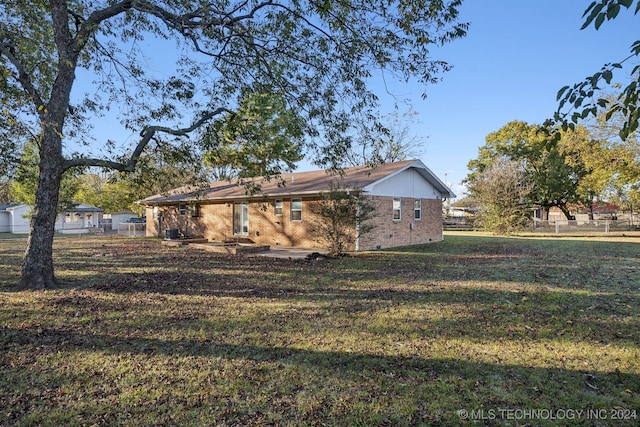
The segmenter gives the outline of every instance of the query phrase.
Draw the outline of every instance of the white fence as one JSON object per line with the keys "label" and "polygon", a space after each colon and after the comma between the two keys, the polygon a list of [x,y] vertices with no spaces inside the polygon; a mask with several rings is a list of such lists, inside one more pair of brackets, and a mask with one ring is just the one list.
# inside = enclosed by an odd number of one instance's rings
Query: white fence
{"label": "white fence", "polygon": [[534,232],[559,234],[566,233],[598,233],[607,234],[616,232],[635,231],[640,230],[639,225],[628,220],[613,220],[609,219],[603,220],[546,220],[534,219],[532,226]]}
{"label": "white fence", "polygon": [[119,235],[136,236],[146,236],[146,223],[132,222],[126,222],[122,223],[117,223],[117,232]]}

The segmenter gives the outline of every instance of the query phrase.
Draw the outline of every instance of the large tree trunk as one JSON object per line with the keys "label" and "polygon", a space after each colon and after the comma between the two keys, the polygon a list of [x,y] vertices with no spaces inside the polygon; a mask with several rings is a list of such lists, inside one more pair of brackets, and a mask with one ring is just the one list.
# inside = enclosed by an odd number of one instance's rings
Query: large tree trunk
{"label": "large tree trunk", "polygon": [[567,204],[560,204],[556,205],[563,213],[565,216],[567,220],[575,220],[575,216],[571,215],[570,211],[569,210],[566,205]]}
{"label": "large tree trunk", "polygon": [[[57,75],[53,84],[48,102],[41,98],[33,87],[30,94],[34,97],[41,126],[41,136],[39,154],[39,177],[27,248],[23,263],[20,284],[21,288],[38,290],[56,287],[53,263],[52,248],[62,174],[65,169],[65,160],[62,154],[62,143],[64,124],[69,105],[70,95],[74,79],[77,60],[81,47],[74,41],[68,28],[70,15],[65,1],[57,0],[50,3],[55,32],[55,39],[58,51]],[[26,87],[31,89],[31,83],[27,80]],[[81,43],[86,39],[86,34]]]}
{"label": "large tree trunk", "polygon": [[542,220],[547,221],[549,220],[549,216],[550,206],[545,206],[542,206]]}
{"label": "large tree trunk", "polygon": [[52,127],[45,127],[41,141],[39,173],[39,177],[34,209],[32,215],[30,233],[25,256],[22,267],[22,272],[20,284],[21,288],[37,290],[56,288],[56,283],[53,264],[52,249],[60,186],[64,161],[61,151],[61,138]]}

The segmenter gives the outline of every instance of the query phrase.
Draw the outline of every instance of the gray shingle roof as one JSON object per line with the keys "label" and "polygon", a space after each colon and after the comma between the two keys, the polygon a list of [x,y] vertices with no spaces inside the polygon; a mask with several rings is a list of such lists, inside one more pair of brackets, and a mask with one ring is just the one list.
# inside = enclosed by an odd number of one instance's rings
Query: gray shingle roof
{"label": "gray shingle roof", "polygon": [[0,207],[0,211],[4,211],[8,208],[14,207],[20,205],[17,203],[10,203],[8,204],[1,204]]}
{"label": "gray shingle roof", "polygon": [[[321,170],[308,172],[286,173],[282,175],[283,186],[280,180],[274,179],[267,181],[258,178],[249,182],[261,184],[261,191],[251,196],[255,198],[315,195],[329,191],[332,185],[339,184],[341,188],[354,191],[365,191],[373,184],[410,168],[414,168],[429,182],[437,189],[450,197],[454,196],[450,191],[422,162],[414,160],[407,160],[398,162],[384,164],[373,167],[359,166],[344,169],[341,175]],[[146,205],[171,204],[181,202],[230,200],[235,199],[246,199],[248,196],[246,187],[239,182],[219,181],[197,186],[185,186],[170,191],[166,194],[160,194],[149,197],[139,202]]]}

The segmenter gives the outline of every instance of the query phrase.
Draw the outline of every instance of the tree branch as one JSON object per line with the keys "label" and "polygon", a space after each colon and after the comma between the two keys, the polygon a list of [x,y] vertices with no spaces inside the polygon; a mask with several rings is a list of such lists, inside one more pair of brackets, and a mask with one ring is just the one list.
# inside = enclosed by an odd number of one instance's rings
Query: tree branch
{"label": "tree branch", "polygon": [[[100,23],[113,17],[129,10],[133,7],[134,0],[125,0],[100,10],[93,11],[86,20],[82,23],[74,41],[77,46],[84,46],[87,42],[91,34],[95,32]],[[76,20],[78,20],[78,16],[74,16]]]}
{"label": "tree branch", "polygon": [[8,33],[5,24],[0,22],[0,56],[6,57],[10,63],[14,66],[17,72],[17,79],[30,97],[41,119],[44,119],[44,102],[38,90],[33,83],[23,64],[15,55],[16,48],[11,38]]}
{"label": "tree branch", "polygon": [[204,125],[214,117],[225,112],[233,115],[233,111],[223,107],[221,107],[212,111],[204,113],[199,120],[195,121],[191,126],[184,128],[177,129],[161,126],[149,126],[143,129],[140,134],[141,138],[129,159],[125,162],[117,162],[104,159],[81,157],[65,160],[63,167],[64,171],[75,167],[105,167],[124,172],[133,172],[142,153],[149,143],[158,132],[164,133],[175,136],[185,136]]}

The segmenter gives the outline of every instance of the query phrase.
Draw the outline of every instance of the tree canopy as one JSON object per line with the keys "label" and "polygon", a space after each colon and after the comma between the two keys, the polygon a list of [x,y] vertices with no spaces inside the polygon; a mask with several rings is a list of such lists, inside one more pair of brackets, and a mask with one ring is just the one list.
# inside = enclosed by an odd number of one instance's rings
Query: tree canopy
{"label": "tree canopy", "polygon": [[[20,136],[23,131],[38,136],[40,165],[32,226],[21,279],[23,287],[42,288],[55,286],[52,255],[53,225],[62,174],[71,168],[95,166],[131,172],[142,155],[158,144],[199,140],[187,138],[224,113],[234,113],[246,93],[259,92],[265,87],[282,96],[288,107],[304,119],[304,132],[319,165],[335,164],[348,141],[343,132],[354,115],[376,118],[377,97],[369,88],[370,79],[379,72],[404,80],[414,79],[422,83],[435,83],[450,64],[433,58],[431,49],[464,36],[468,25],[457,21],[461,0],[418,0],[412,1],[354,0],[335,2],[254,0],[161,0],[124,0],[118,1],[58,0],[23,2],[0,0],[0,96],[6,121],[1,125],[4,134]],[[99,120],[109,121],[108,135],[91,132]],[[121,138],[114,131],[119,125],[136,137]],[[16,143],[11,137],[0,142],[8,145]]]}
{"label": "tree canopy", "polygon": [[227,113],[208,127],[203,137],[204,158],[205,164],[209,166],[216,179],[248,178],[257,176],[270,177],[278,174],[284,170],[293,170],[297,162],[302,159],[302,152],[304,140],[304,124],[300,117],[287,107],[285,100],[278,94],[265,92],[261,93],[254,92],[247,95],[242,99],[238,108],[233,114]]}
{"label": "tree canopy", "polygon": [[[486,137],[486,144],[480,147],[477,158],[469,162],[469,174],[465,180],[471,189],[479,181],[486,180],[485,169],[501,158],[516,162],[522,172],[523,185],[531,185],[527,198],[529,208],[543,208],[543,220],[547,217],[550,208],[556,206],[571,220],[569,204],[581,204],[592,211],[594,201],[616,197],[623,197],[631,203],[635,203],[640,175],[640,149],[634,132],[624,142],[620,139],[615,121],[608,120],[602,114],[594,120],[565,131],[520,121],[512,121]],[[478,191],[472,196],[482,203]]]}
{"label": "tree canopy", "polygon": [[[38,148],[36,141],[30,139],[23,147],[20,154],[20,161],[15,168],[15,172],[12,178],[9,182],[9,193],[13,202],[24,203],[34,207],[38,181],[39,170],[38,166],[40,162]],[[58,211],[64,211],[73,207],[75,195],[79,185],[78,171],[74,170],[68,170],[62,175],[59,194],[58,205]]]}
{"label": "tree canopy", "polygon": [[487,136],[485,145],[480,147],[478,158],[469,162],[470,175],[465,180],[470,183],[479,179],[484,170],[498,158],[504,157],[519,164],[526,182],[533,187],[528,193],[529,205],[542,207],[546,215],[551,207],[557,207],[561,209],[567,218],[571,218],[567,204],[582,201],[584,196],[578,192],[578,185],[580,181],[586,174],[583,164],[578,161],[574,163],[567,162],[567,154],[563,149],[563,140],[570,134],[577,138],[574,131],[562,132],[559,143],[554,143],[553,132],[543,126],[530,124],[520,121],[513,121]]}
{"label": "tree canopy", "polygon": [[371,130],[366,123],[360,123],[356,120],[352,125],[354,137],[349,148],[344,155],[343,164],[349,166],[374,165],[399,161],[418,157],[423,149],[424,139],[411,133],[411,124],[417,115],[415,111],[410,110],[402,114],[395,112],[383,116],[380,121],[380,125]]}
{"label": "tree canopy", "polygon": [[[616,72],[621,70],[624,64],[640,56],[640,39],[632,42],[629,55],[614,62],[604,64],[600,70],[580,83],[564,87],[557,93],[559,107],[554,119],[563,124],[564,129],[571,128],[586,118],[598,116],[600,111],[604,111],[606,120],[617,114],[624,118],[618,134],[624,141],[637,130],[640,117],[640,107],[638,103],[640,92],[640,64],[633,66],[630,73],[629,83],[623,88],[615,99],[597,96],[604,84],[608,85],[612,84]],[[592,25],[597,30],[607,21],[614,20],[622,10],[633,10],[636,15],[640,12],[640,0],[598,0],[592,2],[583,14],[584,21],[582,30]]]}

